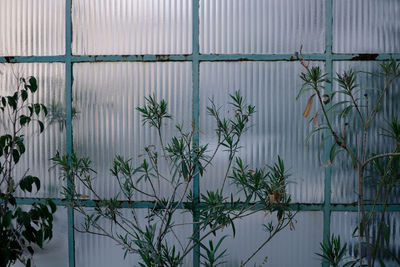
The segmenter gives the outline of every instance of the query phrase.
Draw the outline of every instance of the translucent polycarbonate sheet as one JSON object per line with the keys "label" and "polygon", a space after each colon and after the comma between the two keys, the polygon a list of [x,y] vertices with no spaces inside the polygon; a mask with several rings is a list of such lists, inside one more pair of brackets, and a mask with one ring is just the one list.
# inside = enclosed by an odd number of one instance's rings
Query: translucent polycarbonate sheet
{"label": "translucent polycarbonate sheet", "polygon": [[[125,251],[121,245],[116,243],[118,242],[107,237],[75,231],[75,252],[76,266],[98,267],[119,266],[123,267],[134,266],[139,266],[139,262],[143,262],[138,254],[132,253],[127,253],[125,260],[124,255]],[[182,224],[173,228],[174,233],[169,232],[164,240],[163,244],[168,246],[170,250],[175,245],[175,251],[182,255],[182,248],[179,242],[186,247],[192,234],[192,217],[190,213],[183,213],[178,210],[174,215],[172,222],[175,224]],[[157,219],[149,220],[146,216],[150,215],[147,209],[138,209],[134,210],[126,209],[122,209],[118,212],[131,222],[135,222],[132,216],[136,216],[140,229],[145,232],[146,227],[157,224],[157,234],[161,223]],[[122,228],[114,226],[113,231],[114,235],[118,233],[124,236],[128,234],[128,240],[132,240],[134,233],[133,229],[128,232],[122,230]],[[75,228],[82,230],[82,225],[85,222],[83,214],[76,213],[75,218]],[[104,219],[100,219],[97,223],[110,234],[110,222]],[[192,260],[192,253],[189,253],[184,259],[183,266],[191,266]],[[91,214],[93,210],[87,208],[84,210],[87,214]],[[125,229],[130,229],[128,225],[120,221]],[[98,232],[98,230],[92,228],[89,230]],[[132,245],[133,250],[138,246]]]}
{"label": "translucent polycarbonate sheet", "polygon": [[[246,265],[251,266],[272,266],[276,267],[299,266],[321,266],[320,261],[314,254],[319,249],[319,243],[323,238],[323,216],[322,212],[300,212],[295,217],[293,223],[294,229],[289,226],[275,235]],[[269,235],[262,224],[267,224],[272,221],[276,226],[276,214],[267,214],[260,212],[235,221],[236,236],[233,236],[232,227],[225,228],[216,232],[216,236],[211,235],[205,239],[202,243],[208,247],[211,239],[214,245],[224,236],[228,236],[222,242],[219,253],[227,248],[227,256],[222,260],[226,261],[222,266],[240,266],[241,262],[246,261],[267,239]],[[203,249],[201,252],[206,253]]]}
{"label": "translucent polycarbonate sheet", "polygon": [[[192,116],[192,104],[191,63],[187,62],[180,63],[174,62],[166,63],[90,63],[74,64],[73,107],[76,111],[77,116],[73,119],[74,139],[74,150],[81,156],[88,156],[92,161],[92,166],[96,171],[95,189],[101,196],[108,197],[114,196],[121,191],[117,181],[110,171],[114,157],[118,154],[128,159],[132,158],[132,168],[140,167],[144,159],[150,162],[146,155],[145,147],[149,147],[150,151],[157,152],[160,171],[167,179],[171,179],[172,175],[161,151],[159,137],[156,129],[143,124],[142,117],[136,108],[145,104],[145,98],[154,95],[157,101],[164,99],[167,103],[167,112],[172,115],[172,119],[165,119],[162,126],[161,135],[165,146],[170,143],[170,138],[177,134],[176,124],[184,124],[184,129],[191,128]],[[155,183],[157,193],[168,195],[172,193],[171,186],[162,179],[158,179]],[[153,193],[151,184],[143,179],[137,186],[149,193]],[[147,199],[145,195],[137,194],[134,199]],[[82,193],[89,194],[81,187]],[[140,174],[136,174],[135,179],[139,179]],[[121,192],[119,197],[124,198]],[[160,187],[157,185],[160,180]]]}
{"label": "translucent polycarbonate sheet", "polygon": [[[67,209],[59,205],[55,214],[53,214],[53,236],[51,240],[44,243],[42,248],[37,246],[33,246],[34,251],[34,255],[32,261],[32,266],[49,267],[59,266],[62,267],[68,267],[68,230],[67,213]],[[25,266],[18,262],[11,266],[16,267],[20,267]],[[25,206],[23,207],[29,208],[29,206]]]}
{"label": "translucent polycarbonate sheet", "polygon": [[[360,86],[354,89],[355,95],[355,99],[360,99],[358,103],[360,111],[365,121],[366,117],[367,104],[369,115],[376,105],[380,94],[385,86],[385,77],[377,75],[383,71],[380,66],[381,62],[364,61],[360,62],[343,62],[334,62],[333,71],[342,75],[346,71],[351,69],[357,72],[357,84]],[[400,99],[400,93],[397,89],[400,84],[398,80],[389,87],[385,96],[382,100],[381,107],[367,132],[366,147],[366,158],[371,157],[375,153],[388,153],[393,152],[395,148],[395,144],[394,140],[384,135],[384,128],[388,128],[388,121],[390,121],[399,114],[400,110],[397,99]],[[349,203],[357,201],[358,184],[357,179],[358,172],[354,167],[350,157],[345,153],[341,153],[335,159],[332,166],[332,174],[331,187],[332,195],[331,200],[335,203]],[[339,111],[349,105],[347,104],[337,109],[338,113],[334,113],[336,119],[334,124],[336,131],[342,134],[346,123],[347,123],[345,132],[348,145],[355,151],[357,151],[357,143],[360,144],[362,133],[362,121],[354,108],[345,119],[338,119]],[[365,199],[375,199],[378,189],[381,176],[377,175],[376,169],[369,165],[366,169],[364,187]],[[390,195],[389,201],[392,203],[399,203],[399,188],[394,188]],[[333,103],[351,99],[341,94],[337,94],[334,99]],[[333,84],[333,90],[337,91],[341,89],[335,81]],[[379,199],[383,201],[385,198],[385,192],[382,192]],[[355,92],[361,88],[361,91]]]}
{"label": "translucent polycarbonate sheet", "polygon": [[192,1],[190,0],[114,0],[77,0],[73,2],[72,12],[73,30],[73,39],[72,48],[73,54],[83,55],[148,54],[190,54],[192,45]]}
{"label": "translucent polycarbonate sheet", "polygon": [[200,0],[200,53],[222,53],[226,54],[239,53],[254,53],[258,54],[265,53],[292,53],[299,50],[303,44],[303,51],[309,53],[320,53],[324,51],[324,42],[325,18],[324,5],[325,1],[313,0],[272,0],[268,1],[260,0],[222,0],[218,1],[210,0]]}
{"label": "translucent polycarbonate sheet", "polygon": [[[355,254],[357,257],[358,237],[352,235],[358,224],[358,217],[356,212],[333,212],[331,216],[331,233],[340,236],[341,242],[342,244],[347,243],[347,255],[352,257],[349,259],[354,259]],[[400,212],[387,212],[384,220],[386,225],[388,226],[389,246],[385,245],[384,247],[386,248],[397,257],[399,256],[400,245],[398,241],[400,237],[400,227],[399,223],[400,217]],[[377,231],[381,217],[381,213],[377,213],[371,218],[370,225],[370,235],[373,240],[375,240],[377,235]],[[385,255],[381,254],[378,254],[381,258],[386,266],[399,266],[387,253]],[[381,266],[377,259],[375,265]]]}
{"label": "translucent polycarbonate sheet", "polygon": [[335,0],[333,3],[333,52],[340,53],[396,53],[400,52],[400,44],[398,41],[400,37],[400,20],[397,18],[400,11],[400,2],[397,0],[386,0],[382,1],[370,0]]}
{"label": "translucent polycarbonate sheet", "polygon": [[28,56],[35,55],[40,56],[57,55],[61,55],[65,53],[65,0],[2,0],[0,3],[0,56]]}
{"label": "translucent polycarbonate sheet", "polygon": [[[221,107],[220,111],[221,116],[232,117],[236,111],[227,104],[233,100],[228,96],[239,89],[247,104],[255,105],[256,112],[249,121],[249,130],[243,134],[238,155],[242,157],[245,164],[248,164],[250,169],[261,168],[277,162],[278,154],[283,159],[287,172],[292,174],[289,179],[288,191],[291,195],[293,202],[318,203],[323,201],[323,188],[324,170],[318,162],[318,146],[320,142],[320,136],[316,135],[307,146],[304,140],[312,129],[312,125],[302,115],[307,102],[307,96],[302,97],[296,102],[296,96],[301,86],[299,75],[303,67],[297,62],[220,62],[216,63],[206,62],[200,64],[200,142],[204,144],[209,143],[209,151],[216,149],[217,137],[214,131],[217,123],[207,114],[206,107],[210,105],[209,99],[213,98],[217,107]],[[204,194],[208,190],[214,190],[221,187],[225,176],[228,165],[229,155],[222,146],[204,176],[200,178],[201,190]],[[236,193],[239,189],[232,185],[229,177],[232,172],[228,172],[228,176],[225,186],[226,193],[232,192]]]}
{"label": "translucent polycarbonate sheet", "polygon": [[[3,96],[13,95],[16,91],[19,83],[19,78],[28,78],[33,75],[37,80],[38,86],[38,90],[34,95],[29,97],[26,103],[40,103],[46,105],[48,109],[48,116],[44,117],[42,112],[40,119],[44,124],[44,131],[40,134],[38,123],[34,121],[22,129],[18,134],[23,135],[26,150],[17,164],[14,169],[14,178],[18,181],[25,175],[33,175],[38,177],[41,182],[40,192],[26,193],[18,190],[16,195],[22,197],[60,197],[61,187],[66,183],[59,179],[59,171],[55,168],[50,168],[52,164],[50,160],[59,150],[62,154],[65,150],[65,69],[64,64],[58,63],[22,63],[20,64],[0,64],[0,95]],[[6,111],[1,115],[0,134],[12,133],[12,126],[11,121]],[[16,130],[20,128],[19,123],[16,123]],[[25,112],[29,112],[26,107]]]}

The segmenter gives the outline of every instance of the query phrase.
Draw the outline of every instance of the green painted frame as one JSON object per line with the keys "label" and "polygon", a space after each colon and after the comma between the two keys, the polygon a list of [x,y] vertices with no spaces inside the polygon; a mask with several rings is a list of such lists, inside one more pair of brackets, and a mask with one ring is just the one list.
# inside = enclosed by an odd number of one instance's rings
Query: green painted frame
{"label": "green painted frame", "polygon": [[[73,0],[66,0],[65,19],[65,55],[59,56],[26,56],[0,57],[0,63],[54,62],[60,62],[65,63],[66,107],[67,120],[66,133],[66,141],[67,153],[72,153],[73,147],[72,124],[72,103],[73,63],[78,62],[149,62],[172,61],[187,61],[192,63],[192,116],[195,123],[195,129],[199,128],[199,63],[204,61],[298,61],[294,54],[199,54],[199,8],[200,0],[192,0],[192,54],[182,55],[118,55],[78,56],[72,55],[71,47],[72,37],[72,22],[71,13]],[[324,240],[328,240],[330,233],[331,211],[357,211],[357,206],[353,204],[332,204],[330,199],[331,193],[331,167],[326,167],[324,174],[324,202],[320,204],[310,204],[296,203],[291,205],[293,210],[306,211],[323,211],[323,234]],[[312,60],[325,62],[325,67],[329,79],[332,80],[332,69],[334,61],[352,60],[356,57],[363,59],[364,54],[333,54],[332,50],[333,0],[325,0],[325,54],[308,54],[303,56]],[[69,267],[75,267],[74,213],[73,209],[67,204],[71,203],[71,199],[62,200],[53,199],[57,206],[67,206],[68,222],[68,249]],[[197,209],[200,203],[199,198],[200,191],[199,176],[195,176],[193,184],[194,200],[193,206],[195,210],[193,220],[198,220]],[[400,59],[400,53],[391,54],[387,53],[381,53],[374,59],[378,61],[391,58]],[[200,267],[200,246],[194,248],[193,259],[193,267]],[[132,204],[136,208],[150,208],[154,204],[144,201],[139,201]],[[36,198],[18,198],[16,203],[29,205],[36,201]],[[393,204],[388,206],[388,211],[400,212],[400,204]],[[88,200],[83,202],[86,207],[93,207],[96,202]],[[193,237],[199,237],[198,226],[193,225]],[[329,159],[328,143],[325,148],[325,160]],[[193,140],[199,143],[199,136],[197,130]],[[121,205],[127,207],[129,203],[121,200]],[[331,84],[327,84],[327,90],[331,90]],[[382,206],[378,206],[377,211],[382,210]],[[71,186],[69,179],[66,186]],[[372,208],[367,205],[366,209]]]}

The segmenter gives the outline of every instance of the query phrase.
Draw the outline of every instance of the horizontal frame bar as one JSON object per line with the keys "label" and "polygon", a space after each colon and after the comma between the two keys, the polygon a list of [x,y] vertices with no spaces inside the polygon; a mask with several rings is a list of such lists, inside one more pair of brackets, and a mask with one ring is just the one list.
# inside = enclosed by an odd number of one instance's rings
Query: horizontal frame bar
{"label": "horizontal frame bar", "polygon": [[[74,63],[81,62],[152,62],[175,61],[193,61],[193,55],[105,55],[71,56],[62,56],[4,56],[0,57],[0,63],[16,63],[53,62],[62,62],[70,61]],[[201,54],[197,57],[199,61],[299,61],[297,54],[217,54]],[[387,60],[391,58],[398,60],[400,60],[400,53],[393,53],[395,54],[386,53],[376,54],[371,53],[367,54],[332,54],[332,60],[337,61],[378,61]],[[326,54],[306,54],[303,55],[305,59],[315,61],[326,61]]]}
{"label": "horizontal frame bar", "polygon": [[[323,203],[312,204],[300,203],[291,203],[290,206],[292,210],[305,211],[323,211],[324,207]],[[121,200],[119,202],[122,208],[153,208],[155,203],[150,201],[125,201]],[[345,204],[331,204],[331,211],[357,211],[357,203],[351,203]],[[38,201],[44,200],[47,198],[16,198],[17,204],[24,205],[30,205]],[[101,202],[93,200],[82,199],[78,201],[85,207],[95,207],[99,204],[101,204]],[[52,199],[54,203],[58,206],[66,206],[71,204],[71,202],[65,199]],[[400,204],[388,204],[387,207],[387,211],[393,211],[400,212]],[[382,211],[385,205],[381,204],[377,204],[375,208],[376,211]],[[185,204],[189,205],[192,202],[186,202],[178,206],[178,209],[184,209]],[[372,205],[365,205],[366,210],[371,210]],[[255,207],[255,209],[260,209],[260,207]],[[201,202],[198,204],[201,206]],[[226,204],[229,205],[229,203]]]}

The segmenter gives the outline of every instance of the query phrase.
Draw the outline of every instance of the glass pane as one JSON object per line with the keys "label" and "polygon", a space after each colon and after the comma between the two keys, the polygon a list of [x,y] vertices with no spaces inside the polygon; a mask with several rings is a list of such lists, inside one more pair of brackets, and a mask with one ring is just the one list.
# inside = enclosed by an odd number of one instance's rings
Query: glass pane
{"label": "glass pane", "polygon": [[[125,266],[139,266],[140,258],[137,254],[128,253],[124,260],[124,249],[111,239],[103,236],[96,235],[75,231],[75,242],[76,266],[94,267]],[[181,241],[183,248],[187,244],[192,233],[192,216],[188,213],[183,214],[179,211],[177,211],[173,219],[175,224],[183,224],[185,225],[174,227],[175,236],[171,232],[167,234],[168,247],[176,246],[176,251],[181,253],[182,249],[177,240]],[[149,212],[145,209],[138,209],[134,211],[140,225],[141,229],[144,229],[148,223],[148,219],[146,217]],[[84,218],[81,214],[77,213],[75,215],[75,227],[82,229],[82,223],[84,223]],[[184,259],[183,266],[192,266],[192,254],[188,254]],[[127,209],[122,209],[121,212],[125,218],[132,218],[131,210]],[[99,223],[103,228],[109,230],[110,228],[110,223],[104,220],[100,220]],[[122,228],[115,228],[113,232],[125,235],[126,232],[120,230]],[[84,211],[90,213],[91,209],[87,209]],[[151,224],[157,223],[156,221],[152,221]]]}
{"label": "glass pane", "polygon": [[[59,266],[60,267],[68,267],[68,230],[67,209],[64,207],[58,206],[56,212],[53,216],[53,238],[48,242],[43,244],[43,249],[41,249],[37,246],[34,247],[35,252],[32,261],[32,266],[49,267]],[[19,263],[17,263],[11,266],[15,267],[19,267],[26,266]]]}
{"label": "glass pane", "polygon": [[304,48],[303,51],[309,53],[320,53],[324,51],[324,43],[325,13],[324,5],[325,1],[313,0],[273,0],[269,1],[259,0],[247,1],[249,0],[222,0],[218,1],[210,0],[200,0],[200,53],[222,53],[226,54],[239,53],[292,53],[299,50],[302,44]]}
{"label": "glass pane", "polygon": [[[299,75],[303,67],[297,62],[215,62],[200,63],[200,130],[204,133],[200,134],[201,143],[210,143],[209,150],[215,148],[217,140],[215,133],[216,123],[207,115],[206,106],[209,106],[209,98],[213,98],[217,106],[222,106],[221,113],[230,116],[227,102],[231,102],[229,95],[238,89],[246,99],[246,102],[256,106],[256,113],[250,121],[251,128],[242,137],[240,156],[242,156],[245,163],[250,165],[250,168],[259,168],[277,161],[277,155],[281,156],[285,163],[286,167],[292,175],[288,189],[294,202],[318,203],[323,201],[323,184],[324,170],[318,162],[318,152],[319,137],[313,138],[308,146],[304,142],[307,135],[313,128],[302,115],[308,99],[302,98],[296,102],[296,96],[301,86]],[[211,167],[201,179],[201,192],[221,187],[228,164],[228,155],[226,151],[217,154]],[[233,185],[225,187],[227,191],[236,193],[237,189]]]}
{"label": "glass pane", "polygon": [[61,55],[65,53],[65,0],[2,0],[0,3],[0,56],[28,56],[35,55],[39,56],[56,55]]}
{"label": "glass pane", "polygon": [[[398,80],[394,85],[390,87],[387,94],[382,103],[382,109],[377,115],[368,132],[366,143],[367,151],[366,156],[371,157],[373,153],[388,153],[393,151],[395,144],[392,139],[382,135],[383,131],[382,128],[387,128],[387,120],[391,120],[394,116],[398,116],[400,109],[398,102],[394,99],[399,99],[400,95],[397,89],[400,84]],[[357,201],[357,172],[352,165],[351,158],[344,153],[340,153],[332,166],[332,178],[331,182],[332,188],[332,202],[337,203],[349,203]],[[357,83],[362,88],[370,90],[362,91],[362,95],[356,94],[357,98],[365,99],[364,93],[368,93],[369,110],[373,110],[373,105],[377,102],[379,90],[371,90],[373,88],[382,90],[384,87],[384,77],[377,77],[364,72],[377,73],[381,71],[379,62],[363,62],[334,62],[334,73],[342,73],[350,68],[356,71],[364,71],[356,73],[358,78]],[[337,131],[342,132],[345,123],[348,123],[347,134],[348,144],[355,150],[357,146],[357,135],[361,135],[360,129],[360,120],[355,110],[352,110],[347,118],[335,121]],[[371,175],[367,167],[366,179],[364,191],[366,199],[375,199],[379,182],[379,177]],[[395,188],[392,192],[389,201],[399,203],[400,199],[399,194],[399,188]],[[366,108],[365,100],[362,100],[365,106],[360,108],[362,114],[365,114]],[[348,100],[341,95],[337,95],[339,101]],[[334,81],[334,91],[339,90],[338,84]],[[384,194],[381,194],[381,200],[384,201]]]}
{"label": "glass pane", "polygon": [[[252,258],[246,266],[272,266],[276,267],[299,266],[321,266],[320,261],[314,253],[318,251],[319,244],[322,240],[323,236],[323,216],[322,212],[300,212],[295,216],[294,231],[288,227],[281,231]],[[223,266],[240,266],[241,261],[246,261],[268,237],[269,233],[264,229],[263,224],[268,224],[271,220],[276,222],[276,217],[259,212],[243,219],[235,221],[236,235],[234,238],[231,228],[225,229],[218,231],[215,237],[210,234],[210,238],[215,245],[222,236],[227,235],[221,246],[221,252],[226,248],[229,255],[225,258],[226,262]],[[208,241],[204,241],[203,244],[208,245]]]}
{"label": "glass pane", "polygon": [[400,37],[400,22],[399,18],[400,2],[397,0],[386,0],[382,1],[370,0],[335,0],[333,3],[333,52],[340,53],[396,53],[400,52],[400,44],[398,41]]}
{"label": "glass pane", "polygon": [[190,54],[192,45],[192,11],[191,0],[99,0],[77,0],[73,2],[72,16],[73,26],[73,37],[72,50],[74,54],[85,55],[146,54]]}
{"label": "glass pane", "polygon": [[[38,90],[34,95],[34,99],[28,101],[31,103],[40,103],[44,104],[48,107],[49,115],[45,118],[41,118],[45,125],[43,133],[39,134],[39,129],[38,124],[34,122],[28,125],[23,131],[26,151],[14,169],[15,177],[22,178],[25,174],[37,176],[41,181],[41,188],[39,192],[29,193],[24,193],[18,189],[17,195],[23,197],[60,197],[60,190],[64,182],[59,179],[59,174],[55,168],[51,168],[52,164],[49,159],[54,156],[57,150],[61,152],[65,151],[65,92],[65,69],[64,64],[58,63],[27,63],[23,64],[0,64],[0,95],[5,96],[15,92],[18,81],[17,77],[27,77],[32,76],[36,77],[38,84]],[[0,127],[0,132],[6,131],[10,134],[10,120],[3,117]]]}
{"label": "glass pane", "polygon": [[[358,237],[353,237],[353,230],[357,227],[358,221],[356,212],[333,212],[331,216],[331,233],[336,235],[340,235],[341,240],[343,243],[347,243],[348,255],[354,258],[356,254],[354,250],[358,248]],[[400,212],[390,212],[385,215],[385,222],[388,226],[389,240],[389,246],[384,246],[387,248],[397,257],[399,257],[400,244],[398,241],[400,238],[400,226],[398,223],[400,219]],[[380,217],[381,213],[377,213],[372,217],[370,225],[370,234],[371,238],[376,238],[376,230],[379,226]],[[380,254],[380,256],[386,266],[399,266],[388,254],[384,255]],[[381,266],[377,260],[376,265]]]}
{"label": "glass pane", "polygon": [[[145,152],[144,147],[152,145],[159,145],[157,130],[142,125],[142,117],[135,107],[144,106],[145,98],[154,93],[158,100],[165,99],[168,104],[168,112],[173,115],[173,120],[166,121],[162,133],[164,140],[169,140],[176,132],[175,124],[184,122],[186,127],[191,127],[192,115],[191,108],[192,104],[191,63],[182,63],[171,62],[165,63],[90,63],[74,64],[73,70],[74,74],[74,83],[73,88],[74,94],[73,107],[77,113],[77,117],[73,120],[74,132],[74,150],[81,156],[87,156],[93,161],[93,168],[97,171],[96,190],[101,196],[108,197],[115,196],[119,191],[118,182],[111,175],[110,170],[114,158],[116,154],[132,159],[132,163],[135,168],[142,164]],[[161,180],[161,194],[168,194],[172,192],[168,184],[163,184]],[[143,181],[137,186],[147,191],[151,190],[149,183]],[[144,195],[137,195],[137,199],[145,199]],[[163,171],[168,170],[167,166],[161,165]],[[82,193],[89,194],[83,189]],[[160,158],[160,165],[164,162]]]}

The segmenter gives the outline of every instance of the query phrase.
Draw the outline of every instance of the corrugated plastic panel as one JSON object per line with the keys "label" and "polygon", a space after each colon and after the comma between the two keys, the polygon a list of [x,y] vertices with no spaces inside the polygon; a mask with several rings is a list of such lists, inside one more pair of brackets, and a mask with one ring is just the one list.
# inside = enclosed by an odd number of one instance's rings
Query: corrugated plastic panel
{"label": "corrugated plastic panel", "polygon": [[[82,233],[75,231],[75,245],[76,265],[79,266],[93,267],[126,266],[139,266],[140,258],[138,254],[134,254],[128,253],[124,260],[124,251],[122,247],[118,245],[115,241],[109,238],[101,236],[86,233]],[[181,244],[184,248],[189,241],[189,238],[192,234],[192,216],[188,213],[182,214],[181,211],[177,211],[174,216],[173,220],[175,224],[182,224],[184,225],[173,227],[175,235],[171,232],[167,234],[166,240],[168,243],[169,248],[176,247],[176,252],[180,252],[182,256],[182,249]],[[144,209],[140,209],[134,211],[142,230],[149,224],[147,217],[148,211]],[[82,229],[82,223],[84,223],[84,217],[78,213],[75,216],[75,228]],[[127,209],[123,209],[120,211],[124,218],[133,219],[132,210]],[[192,252],[184,258],[183,266],[192,266]],[[110,230],[110,224],[108,221],[100,219],[99,224],[108,231]],[[116,227],[113,229],[114,233],[119,233],[125,235],[126,232],[121,231],[121,228]],[[156,223],[159,223],[155,220],[150,222],[150,226]],[[86,209],[85,212],[91,212],[91,209]]]}
{"label": "corrugated plastic panel", "polygon": [[[9,95],[15,92],[18,81],[18,77],[27,77],[32,76],[36,77],[38,84],[38,90],[34,95],[34,99],[30,99],[29,102],[42,103],[48,107],[49,114],[46,119],[42,117],[41,119],[45,124],[45,129],[43,133],[39,135],[39,128],[37,123],[33,122],[20,133],[25,135],[25,141],[26,151],[14,169],[16,179],[19,180],[25,174],[37,176],[41,181],[41,188],[39,192],[29,193],[25,194],[20,191],[16,192],[18,196],[51,197],[60,197],[61,188],[64,182],[60,180],[58,171],[54,168],[50,168],[52,164],[49,159],[54,156],[57,150],[61,152],[65,151],[65,132],[64,128],[65,122],[65,68],[63,64],[59,63],[27,63],[23,64],[6,64],[0,65],[0,90],[2,96]],[[10,120],[3,120],[0,126],[3,133],[6,129],[9,134]]]}
{"label": "corrugated plastic panel", "polygon": [[335,0],[333,3],[333,52],[338,53],[396,53],[400,52],[400,44],[398,41],[400,37],[400,21],[398,17],[400,10],[400,2],[397,0],[383,0],[379,1],[373,0]]}
{"label": "corrugated plastic panel", "polygon": [[[347,243],[348,255],[351,256],[350,259],[354,259],[358,245],[358,237],[353,237],[354,230],[357,226],[357,212],[333,212],[331,216],[331,233],[336,235],[340,235],[341,243]],[[385,217],[385,222],[389,227],[389,247],[384,246],[387,248],[397,257],[399,256],[400,245],[398,241],[400,237],[400,226],[398,223],[400,219],[400,212],[388,212]],[[382,214],[377,213],[374,217],[373,215],[370,225],[370,234],[371,238],[376,238],[376,232],[379,225],[380,215]],[[399,266],[389,255],[379,256],[383,258],[382,259],[386,266]],[[381,266],[377,260],[375,265]]]}
{"label": "corrugated plastic panel", "polygon": [[60,55],[65,53],[65,0],[2,0],[0,3],[0,56],[29,56],[33,55],[37,56]]}
{"label": "corrugated plastic panel", "polygon": [[[209,106],[209,98],[213,98],[217,106],[222,106],[221,112],[226,116],[232,116],[233,110],[229,110],[228,104],[231,100],[228,95],[239,89],[248,103],[256,106],[256,113],[250,121],[251,128],[243,135],[242,139],[240,155],[251,168],[259,168],[277,161],[278,154],[282,157],[291,176],[291,182],[288,189],[294,202],[318,203],[323,201],[323,174],[324,170],[318,163],[318,151],[319,137],[314,138],[308,146],[303,142],[312,127],[302,115],[307,101],[306,97],[296,101],[296,96],[301,86],[301,81],[298,77],[302,67],[298,62],[226,62],[214,63],[208,62],[200,64],[200,130],[205,133],[200,135],[200,143],[210,143],[209,149],[211,150],[216,147],[217,138],[215,133],[216,123],[207,115],[206,106]],[[204,177],[201,177],[201,191],[212,190],[221,186],[228,162],[228,156],[226,152],[217,153],[212,165]],[[237,192],[236,187],[227,185],[226,192]]]}
{"label": "corrugated plastic panel", "polygon": [[192,46],[192,9],[191,5],[192,1],[184,0],[133,0],[78,0],[73,2],[72,14],[73,28],[73,37],[72,50],[73,54],[83,55],[148,54],[190,54]]}
{"label": "corrugated plastic panel", "polygon": [[289,53],[291,54],[300,49],[302,44],[304,48],[303,51],[309,53],[322,53],[324,50],[325,11],[324,6],[325,1],[313,0],[272,0],[268,1],[260,0],[222,0],[218,1],[208,0],[200,0],[200,53],[221,53],[225,54],[244,53]]}
{"label": "corrugated plastic panel", "polygon": [[[173,120],[166,120],[162,134],[165,146],[169,142],[171,137],[176,134],[175,124],[184,122],[186,127],[191,127],[192,115],[191,110],[192,102],[191,63],[83,63],[74,65],[73,106],[76,110],[78,115],[73,121],[74,135],[74,150],[81,156],[88,156],[93,162],[93,167],[97,172],[97,178],[94,189],[102,196],[107,197],[113,196],[119,192],[118,181],[111,176],[110,170],[115,155],[118,154],[131,159],[134,167],[138,167],[142,164],[145,146],[159,145],[157,130],[148,126],[142,126],[142,117],[135,107],[144,106],[145,98],[154,93],[158,101],[165,99],[168,104],[168,112],[173,115]],[[168,185],[161,182],[160,193],[169,195],[172,191]],[[150,193],[151,188],[148,182],[142,181],[138,186]],[[169,175],[168,168],[165,164],[160,166],[164,175]],[[144,199],[144,195],[137,195],[137,199]],[[164,161],[160,154],[161,165]]]}
{"label": "corrugated plastic panel", "polygon": [[[322,212],[301,212],[296,215],[294,225],[294,229],[291,231],[289,226],[279,233],[268,243],[250,260],[246,266],[272,266],[277,267],[300,266],[320,266],[320,260],[313,254],[318,250],[319,244],[323,237],[323,219]],[[269,234],[265,229],[263,224],[267,224],[271,221],[276,222],[276,216],[271,214],[265,215],[263,211],[239,220],[235,221],[236,234],[233,238],[232,228],[228,227],[218,231],[215,237],[211,234],[209,239],[202,242],[208,247],[208,240],[212,239],[215,245],[222,236],[227,235],[221,246],[221,253],[226,247],[227,251],[227,256],[223,259],[227,262],[221,266],[240,266],[241,262],[247,260],[259,247],[268,238]]]}
{"label": "corrugated plastic panel", "polygon": [[[398,115],[400,111],[399,105],[396,100],[400,97],[399,91],[394,89],[400,84],[398,81],[393,86],[389,88],[388,92],[382,103],[383,108],[378,114],[371,126],[367,136],[367,157],[372,156],[372,153],[386,153],[393,152],[395,145],[393,140],[382,135],[383,131],[382,128],[387,128],[387,121]],[[350,159],[345,153],[340,153],[332,166],[332,202],[337,203],[350,203],[357,201],[357,170],[354,170]],[[365,71],[357,73],[358,79],[357,83],[364,89],[371,89],[373,88],[384,89],[384,77],[378,77],[364,72],[376,73],[380,72],[379,62],[373,62],[334,62],[334,73],[341,73],[351,68],[355,71]],[[348,141],[355,150],[357,146],[357,134],[360,141],[361,139],[361,131],[360,133],[361,124],[358,116],[355,110],[350,113],[350,117],[345,120],[337,120],[335,123],[339,132],[343,132],[344,123],[348,123],[347,130],[348,134]],[[366,179],[364,191],[366,199],[375,199],[379,179],[374,176]],[[371,111],[378,98],[378,90],[362,91],[362,96],[358,95],[356,96],[365,99],[364,93],[368,93],[369,109]],[[390,198],[391,203],[400,201],[399,194],[399,189],[394,189]],[[366,102],[364,99],[361,109],[362,113],[366,111]],[[333,90],[339,90],[338,83],[334,82]],[[340,100],[344,100],[343,96],[337,95]],[[370,176],[372,172],[367,172],[365,176]],[[381,201],[385,198],[381,196]]]}

